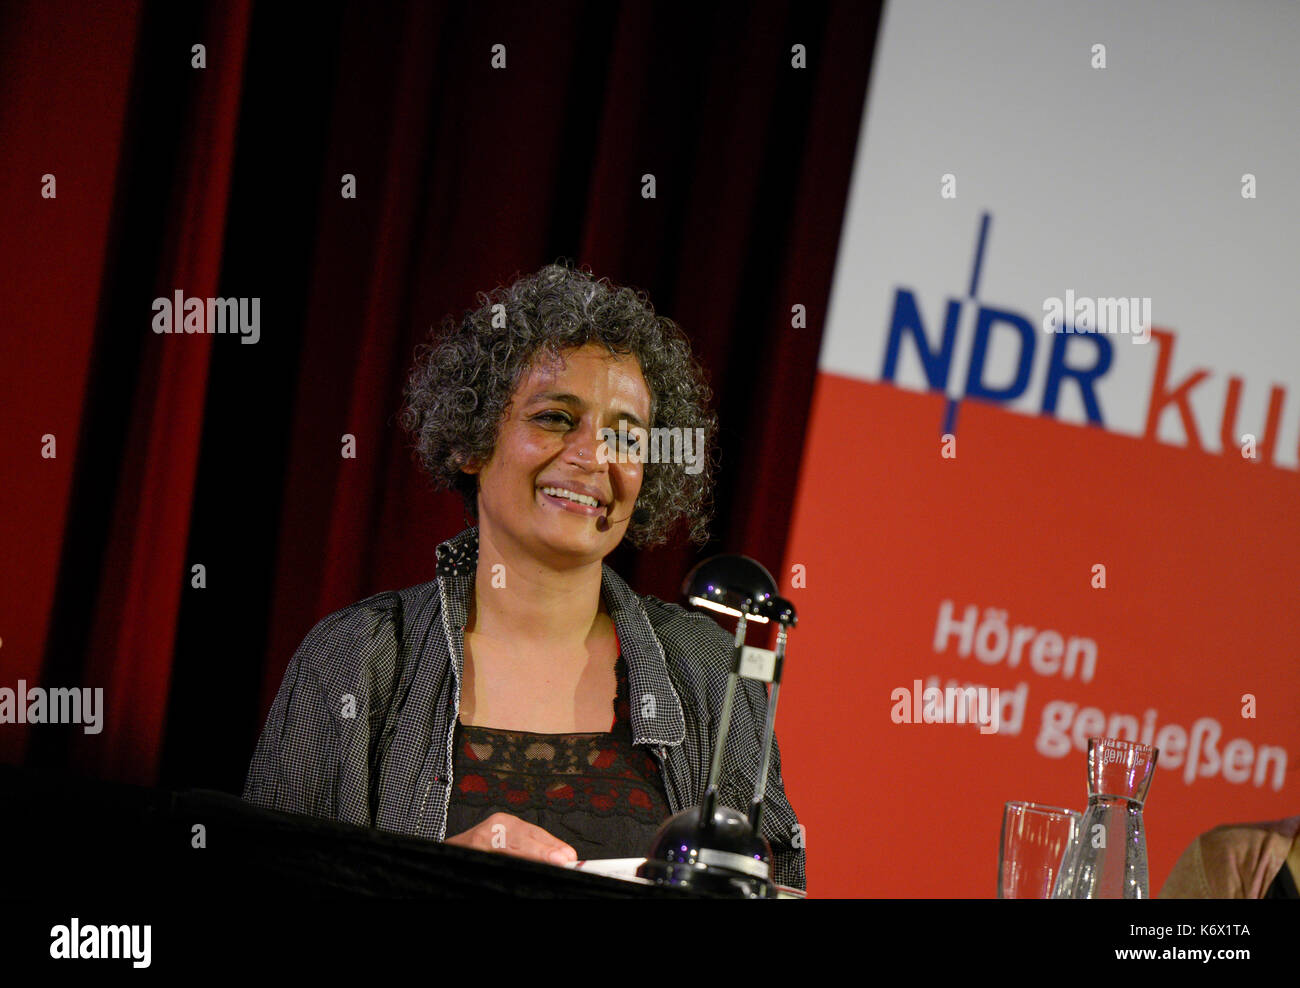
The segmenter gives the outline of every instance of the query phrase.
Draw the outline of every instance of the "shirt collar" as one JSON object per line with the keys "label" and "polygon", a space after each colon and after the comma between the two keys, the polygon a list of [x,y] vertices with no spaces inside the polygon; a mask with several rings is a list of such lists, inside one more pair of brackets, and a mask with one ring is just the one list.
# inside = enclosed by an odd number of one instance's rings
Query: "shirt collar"
{"label": "shirt collar", "polygon": [[[602,597],[615,626],[628,672],[633,740],[634,744],[680,745],[685,737],[684,717],[680,701],[669,676],[667,659],[639,596],[607,565],[602,563]],[[464,658],[464,632],[477,569],[479,529],[475,525],[437,546],[437,572],[445,632],[448,637],[458,682],[463,682]]]}

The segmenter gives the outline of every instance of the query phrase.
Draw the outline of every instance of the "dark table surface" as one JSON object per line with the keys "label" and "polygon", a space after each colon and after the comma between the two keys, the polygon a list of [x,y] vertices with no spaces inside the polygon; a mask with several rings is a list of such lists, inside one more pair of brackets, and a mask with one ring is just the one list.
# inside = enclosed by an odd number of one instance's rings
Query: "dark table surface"
{"label": "dark table surface", "polygon": [[502,897],[519,898],[708,898],[673,888],[642,885],[504,855],[482,852],[312,817],[286,814],[254,807],[232,794],[207,790],[171,791],[45,775],[12,766],[0,766],[0,844],[6,855],[0,898],[49,897],[117,888],[138,896],[206,893],[247,898],[264,892],[347,899],[371,897],[422,899]]}

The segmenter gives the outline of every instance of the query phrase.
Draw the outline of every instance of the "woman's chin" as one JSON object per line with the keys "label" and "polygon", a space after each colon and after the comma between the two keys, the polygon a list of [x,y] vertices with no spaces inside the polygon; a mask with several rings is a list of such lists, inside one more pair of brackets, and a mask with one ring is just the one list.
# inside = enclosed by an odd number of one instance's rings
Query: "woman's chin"
{"label": "woman's chin", "polygon": [[608,552],[611,532],[607,527],[602,531],[605,518],[583,518],[575,516],[571,518],[550,519],[539,531],[540,539],[549,550],[558,554],[574,556],[602,556]]}

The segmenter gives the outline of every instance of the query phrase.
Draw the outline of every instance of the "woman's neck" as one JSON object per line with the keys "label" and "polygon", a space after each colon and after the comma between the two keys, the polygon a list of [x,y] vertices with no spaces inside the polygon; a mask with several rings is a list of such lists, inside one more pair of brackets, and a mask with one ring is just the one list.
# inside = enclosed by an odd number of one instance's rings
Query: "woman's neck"
{"label": "woman's neck", "polygon": [[584,645],[606,618],[601,597],[602,565],[600,561],[561,571],[543,565],[530,557],[512,557],[480,534],[480,539],[475,586],[465,631],[489,640],[534,646],[543,651],[568,651]]}

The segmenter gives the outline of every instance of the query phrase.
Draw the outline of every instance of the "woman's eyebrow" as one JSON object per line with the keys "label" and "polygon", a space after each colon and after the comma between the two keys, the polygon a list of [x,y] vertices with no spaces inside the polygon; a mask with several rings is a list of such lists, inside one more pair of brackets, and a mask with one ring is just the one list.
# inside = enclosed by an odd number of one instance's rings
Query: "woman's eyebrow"
{"label": "woman's eyebrow", "polygon": [[[526,404],[530,405],[545,401],[554,401],[580,408],[585,407],[585,402],[579,397],[571,393],[552,391],[544,391],[533,394],[528,400]],[[634,426],[644,429],[648,429],[644,422],[633,412],[625,410],[616,410],[615,414],[619,417],[627,420]]]}

